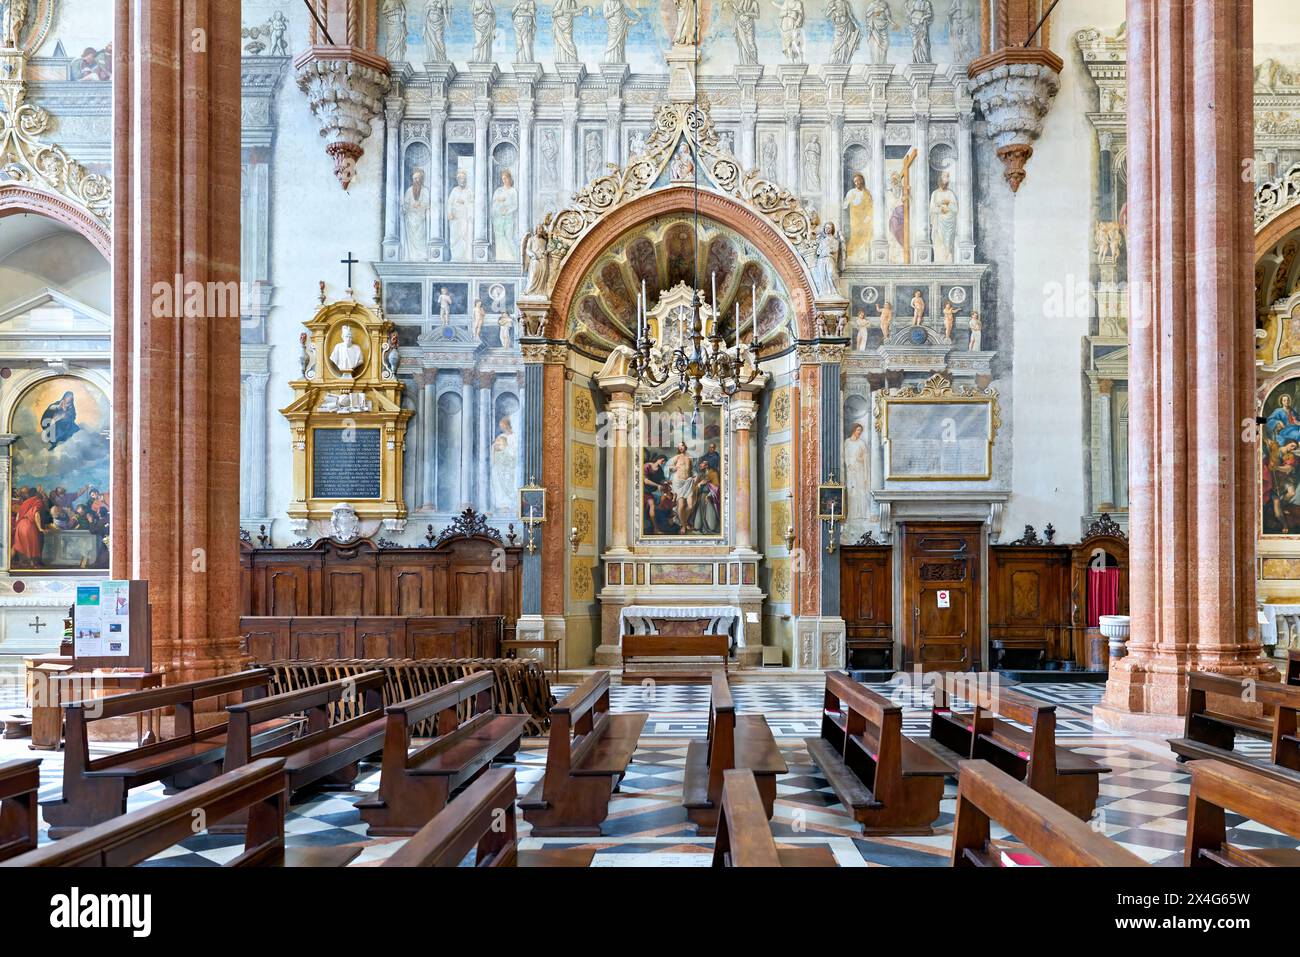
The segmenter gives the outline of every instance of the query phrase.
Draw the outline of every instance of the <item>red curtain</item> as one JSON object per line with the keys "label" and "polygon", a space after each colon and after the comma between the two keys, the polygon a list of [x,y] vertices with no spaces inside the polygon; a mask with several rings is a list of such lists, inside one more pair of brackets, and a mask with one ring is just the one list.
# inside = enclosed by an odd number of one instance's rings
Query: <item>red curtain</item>
{"label": "red curtain", "polygon": [[1099,615],[1111,615],[1117,613],[1118,605],[1120,572],[1118,568],[1089,568],[1087,582],[1088,598],[1087,603],[1088,627],[1097,627]]}

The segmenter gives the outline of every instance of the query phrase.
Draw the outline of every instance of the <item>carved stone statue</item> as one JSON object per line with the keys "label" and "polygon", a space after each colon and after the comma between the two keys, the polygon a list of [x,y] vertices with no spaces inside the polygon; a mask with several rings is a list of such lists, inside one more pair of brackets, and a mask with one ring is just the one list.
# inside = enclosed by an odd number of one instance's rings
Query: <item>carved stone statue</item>
{"label": "carved stone statue", "polygon": [[523,248],[523,256],[526,268],[525,295],[535,295],[544,294],[548,275],[548,242],[549,238],[546,225],[542,223],[526,236]]}
{"label": "carved stone statue", "polygon": [[679,147],[670,164],[670,176],[673,181],[685,181],[694,179],[695,171],[695,165],[690,151],[684,141]]}
{"label": "carved stone statue", "polygon": [[836,231],[834,223],[828,222],[822,225],[817,244],[813,276],[816,290],[819,295],[838,295],[838,280],[840,272],[842,255],[842,245]]}
{"label": "carved stone statue", "polygon": [[973,58],[974,38],[969,14],[966,9],[964,0],[955,0],[949,14],[949,29],[953,63],[965,65]]}
{"label": "carved stone statue", "polygon": [[802,0],[775,0],[774,5],[780,15],[780,24],[782,52],[789,63],[804,63],[804,30],[805,14]]}
{"label": "carved stone statue", "polygon": [[882,304],[877,305],[879,326],[882,337],[882,343],[888,342],[890,331],[890,327],[893,317],[894,312],[892,302],[887,301]]}
{"label": "carved stone statue", "polygon": [[911,300],[911,306],[913,310],[913,326],[921,326],[924,324],[926,304],[921,289],[916,289]]}
{"label": "carved stone statue", "polygon": [[407,11],[405,0],[384,0],[382,13],[387,29],[385,53],[388,60],[393,63],[405,62],[407,49],[406,38],[406,25]]}
{"label": "carved stone statue", "polygon": [[474,47],[471,63],[493,63],[493,42],[496,23],[495,10],[491,0],[473,0],[471,11],[474,36]]}
{"label": "carved stone statue", "polygon": [[449,16],[449,0],[428,0],[426,5],[423,32],[426,49],[426,57],[431,62],[446,62],[445,30]]}
{"label": "carved stone statue", "polygon": [[512,10],[512,20],[514,28],[516,44],[515,63],[534,63],[534,46],[536,27],[537,6],[535,0],[518,0]]}
{"label": "carved stone statue", "polygon": [[864,16],[868,37],[868,63],[882,65],[888,62],[889,37],[890,31],[895,25],[891,8],[887,0],[873,0],[866,8]]}
{"label": "carved stone statue", "polygon": [[760,14],[758,0],[725,0],[724,6],[729,5],[733,7],[735,19],[735,31],[739,63],[746,65],[754,65],[759,62],[756,35],[756,25]]}
{"label": "carved stone statue", "polygon": [[607,24],[607,39],[603,62],[607,64],[621,64],[626,62],[626,44],[628,27],[631,23],[639,22],[640,18],[623,0],[603,0],[602,12]]}
{"label": "carved stone statue", "polygon": [[698,41],[698,33],[696,19],[696,0],[673,0],[677,11],[676,27],[674,33],[674,43],[678,45],[695,45]]}
{"label": "carved stone statue", "polygon": [[826,19],[831,23],[833,32],[832,47],[830,54],[830,63],[834,65],[849,65],[860,41],[860,27],[853,13],[849,0],[828,0],[826,10]]}
{"label": "carved stone statue", "polygon": [[943,318],[945,334],[946,339],[951,343],[956,316],[955,307],[951,301],[946,301],[943,308]]}
{"label": "carved stone statue", "polygon": [[361,347],[354,343],[352,327],[345,324],[342,329],[342,339],[333,349],[330,354],[330,360],[341,374],[351,376],[362,364],[363,355]]}
{"label": "carved stone statue", "polygon": [[0,0],[0,49],[20,49],[23,31],[28,15],[28,0]]}
{"label": "carved stone statue", "polygon": [[553,30],[556,63],[578,63],[578,57],[573,35],[574,18],[578,13],[579,7],[578,0],[556,0],[552,10]]}
{"label": "carved stone statue", "polygon": [[982,323],[978,312],[973,312],[969,321],[970,337],[968,351],[974,352],[981,351]]}
{"label": "carved stone statue", "polygon": [[930,36],[930,29],[934,19],[934,9],[930,0],[907,0],[907,19],[908,27],[912,35],[914,63],[932,63]]}

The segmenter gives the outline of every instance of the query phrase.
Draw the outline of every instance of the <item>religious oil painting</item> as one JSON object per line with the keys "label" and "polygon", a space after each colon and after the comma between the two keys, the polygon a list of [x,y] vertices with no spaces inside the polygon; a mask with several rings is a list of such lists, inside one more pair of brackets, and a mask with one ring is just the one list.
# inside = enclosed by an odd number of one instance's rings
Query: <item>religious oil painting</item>
{"label": "religious oil painting", "polygon": [[704,402],[695,415],[692,398],[680,394],[661,404],[642,409],[641,477],[641,531],[643,540],[668,539],[717,539],[723,536],[724,447],[720,406]]}
{"label": "religious oil painting", "polygon": [[109,479],[111,410],[105,393],[93,383],[75,376],[59,376],[38,381],[18,399],[7,429],[17,437],[11,447],[11,491],[9,568],[31,572],[77,573],[109,568],[108,540],[110,524]]}
{"label": "religious oil painting", "polygon": [[1268,395],[1261,411],[1264,421],[1261,439],[1261,531],[1266,536],[1300,536],[1300,378],[1290,378],[1275,386]]}

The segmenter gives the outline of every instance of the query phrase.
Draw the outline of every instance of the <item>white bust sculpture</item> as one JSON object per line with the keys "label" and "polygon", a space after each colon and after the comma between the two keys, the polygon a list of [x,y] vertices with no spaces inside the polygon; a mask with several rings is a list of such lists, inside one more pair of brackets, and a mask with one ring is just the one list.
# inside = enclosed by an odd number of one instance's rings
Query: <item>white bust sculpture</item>
{"label": "white bust sculpture", "polygon": [[361,347],[353,342],[352,333],[352,327],[345,325],[342,330],[342,339],[331,352],[330,359],[339,372],[346,375],[352,375],[362,363],[362,352]]}

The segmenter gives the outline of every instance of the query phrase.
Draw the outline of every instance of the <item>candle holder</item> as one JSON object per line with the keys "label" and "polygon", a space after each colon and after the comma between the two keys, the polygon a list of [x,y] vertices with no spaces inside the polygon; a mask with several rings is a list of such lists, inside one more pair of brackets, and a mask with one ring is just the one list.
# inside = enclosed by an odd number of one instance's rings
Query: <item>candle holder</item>
{"label": "candle holder", "polygon": [[843,523],[845,494],[844,486],[836,481],[832,472],[828,481],[818,486],[818,518],[825,522],[829,522],[829,534],[827,546],[827,554],[833,554],[836,548],[835,529],[836,521]]}
{"label": "candle holder", "polygon": [[535,476],[531,476],[528,484],[519,489],[519,513],[526,532],[526,546],[530,555],[536,551],[534,536],[535,526],[546,522],[546,488],[537,484]]}
{"label": "candle holder", "polygon": [[[577,554],[580,542],[579,528],[575,525],[571,527],[571,532],[569,538],[573,554]],[[571,496],[571,513],[576,504],[577,498],[576,494]]]}

